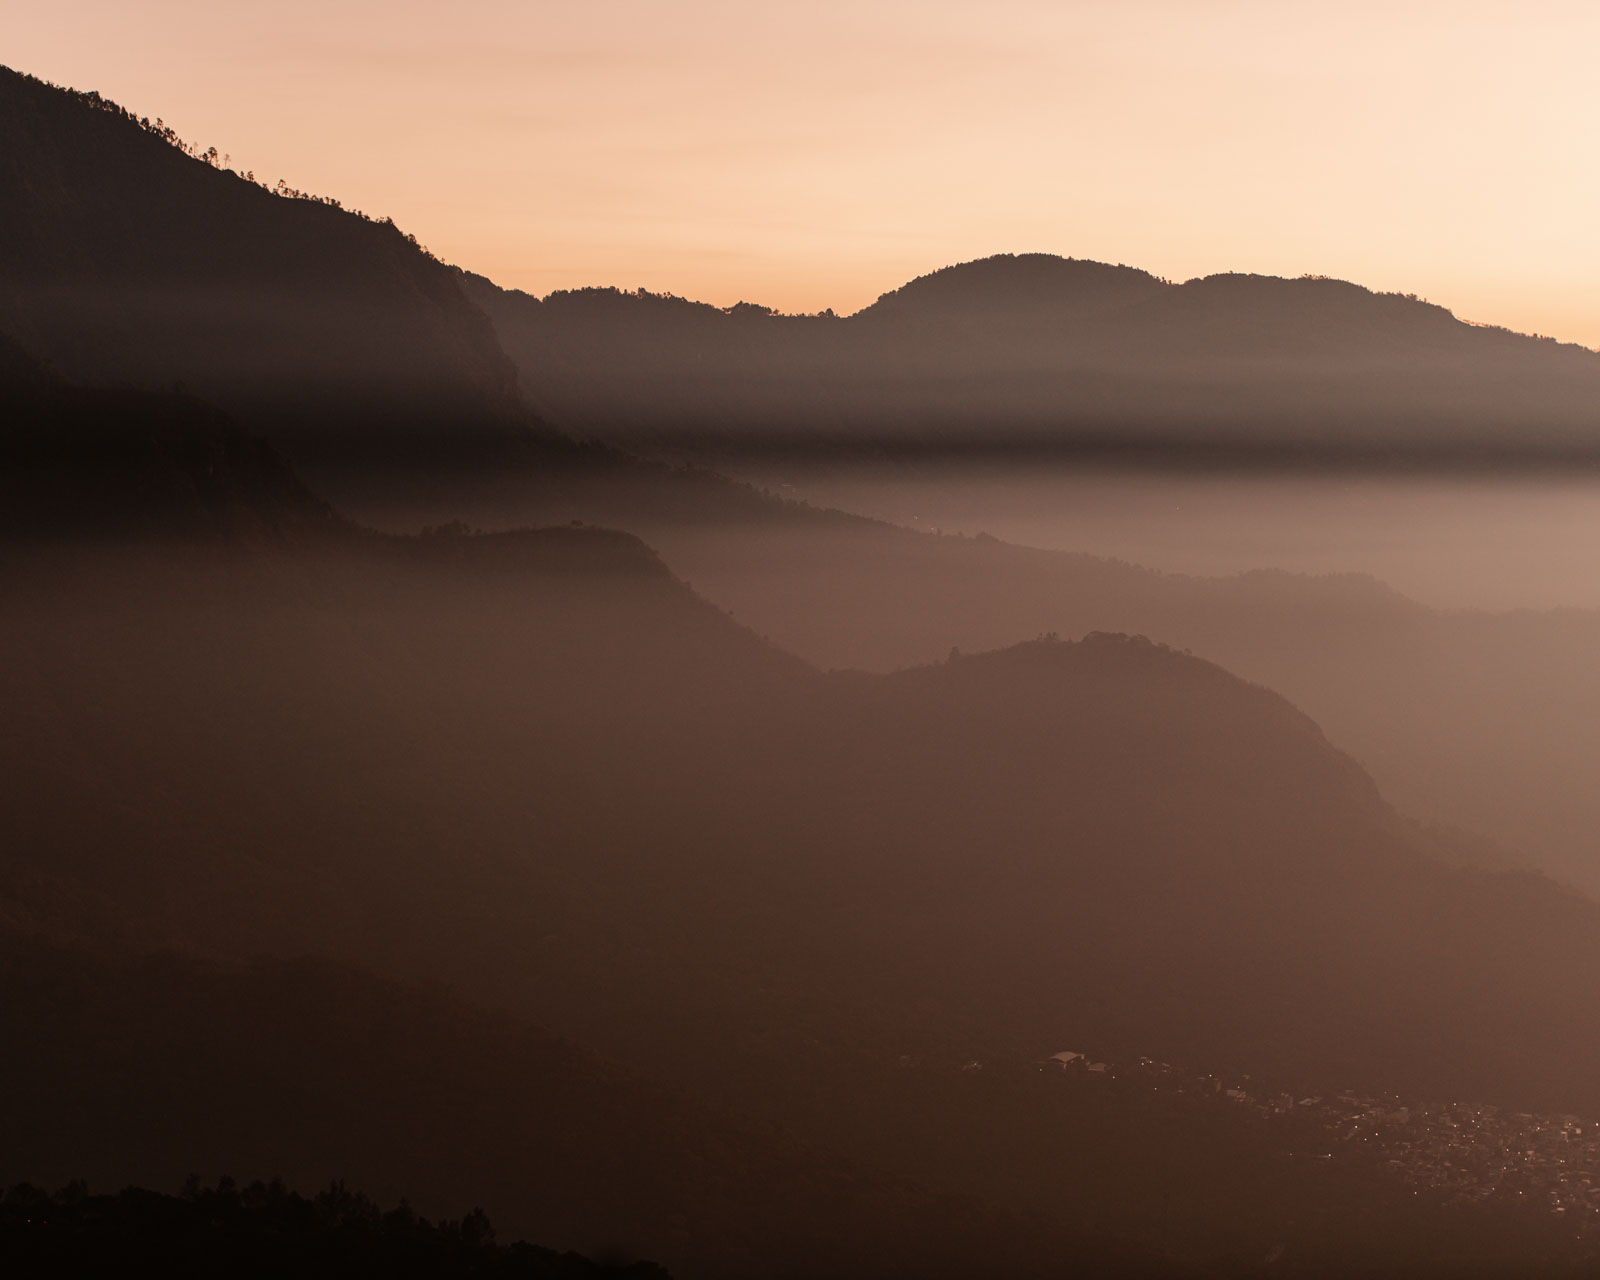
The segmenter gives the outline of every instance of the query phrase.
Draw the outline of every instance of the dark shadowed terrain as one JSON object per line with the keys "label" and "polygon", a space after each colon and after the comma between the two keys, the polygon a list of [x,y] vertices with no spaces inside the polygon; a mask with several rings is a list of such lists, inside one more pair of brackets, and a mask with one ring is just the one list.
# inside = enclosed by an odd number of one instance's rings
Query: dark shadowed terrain
{"label": "dark shadowed terrain", "polygon": [[609,1276],[635,1280],[662,1280],[666,1273],[650,1263],[603,1267],[572,1253],[561,1254],[522,1242],[500,1245],[482,1211],[434,1224],[403,1203],[385,1211],[368,1198],[337,1183],[310,1199],[288,1190],[281,1181],[251,1183],[242,1189],[229,1177],[212,1187],[190,1179],[182,1198],[130,1187],[114,1195],[93,1193],[79,1180],[52,1193],[25,1183],[8,1188],[0,1199],[0,1246],[14,1275],[125,1274],[182,1276],[225,1275],[244,1277],[383,1275],[418,1278],[488,1276],[520,1280],[583,1280]]}

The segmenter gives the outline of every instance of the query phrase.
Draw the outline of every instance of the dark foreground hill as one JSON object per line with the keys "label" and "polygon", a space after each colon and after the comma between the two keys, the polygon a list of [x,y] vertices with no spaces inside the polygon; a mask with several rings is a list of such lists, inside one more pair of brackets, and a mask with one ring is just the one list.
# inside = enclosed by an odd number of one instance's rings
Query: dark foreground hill
{"label": "dark foreground hill", "polygon": [[[142,949],[170,943],[224,955],[321,953],[401,979],[444,979],[700,1100],[963,1203],[1044,1223],[1021,1254],[1108,1231],[1215,1267],[1252,1265],[1281,1245],[1308,1267],[1328,1248],[1331,1212],[1353,1257],[1442,1259],[1450,1234],[1398,1211],[1380,1176],[1329,1186],[1202,1117],[1140,1129],[1128,1115],[1087,1130],[1052,1112],[1012,1073],[962,1072],[966,1062],[1025,1064],[1067,1045],[1134,1061],[1140,1055],[1312,1089],[1358,1087],[1576,1111],[1600,1107],[1592,1082],[1600,910],[1534,877],[1451,871],[1301,713],[1205,662],[1125,636],[1036,643],[889,676],[824,675],[772,648],[696,597],[631,537],[572,527],[492,536],[365,537],[239,559],[204,550],[50,548],[7,559],[2,802],[11,822],[0,899],[20,927]],[[855,1256],[848,1231],[807,1214],[804,1234],[832,1259]],[[780,1192],[708,1152],[706,1177]],[[680,1270],[671,1238],[638,1250]],[[309,1059],[364,1061],[347,1040]],[[462,1037],[444,1029],[417,1040],[444,1050]],[[957,1257],[955,1226],[929,1246]],[[443,1079],[412,1097],[453,1097]],[[943,1064],[920,1077],[903,1062]]]}
{"label": "dark foreground hill", "polygon": [[1438,306],[1333,280],[1225,274],[1174,284],[1130,268],[1031,254],[1004,255],[951,267],[913,281],[853,316],[778,316],[757,305],[723,310],[673,297],[588,289],[534,298],[465,274],[468,293],[490,316],[529,396],[553,421],[625,447],[721,462],[821,455],[1036,454],[1174,465],[1547,466],[1600,459],[1600,353],[1463,322]]}
{"label": "dark foreground hill", "polygon": [[[691,1102],[517,1020],[482,1012],[439,989],[406,988],[320,961],[226,966],[169,953],[132,961],[9,934],[0,940],[0,974],[7,1053],[0,1067],[0,1164],[7,1177],[54,1185],[71,1177],[101,1186],[137,1182],[173,1190],[194,1173],[326,1186],[331,1179],[368,1187],[425,1215],[458,1220],[482,1203],[507,1232],[620,1263],[667,1256],[682,1274],[716,1276],[963,1274],[990,1262],[1007,1274],[1041,1274],[1050,1250],[1116,1274],[1141,1254],[930,1194],[913,1182],[873,1172]],[[441,1268],[475,1242],[384,1218],[381,1232],[319,1232],[309,1205],[264,1205],[247,1214],[235,1200],[198,1216],[170,1205],[166,1220],[197,1255],[209,1244],[241,1252],[259,1234],[258,1249],[302,1250],[328,1274],[374,1274],[378,1258],[404,1250]],[[586,1275],[578,1261],[545,1254],[525,1274]],[[475,1248],[478,1265],[507,1267],[518,1259]],[[161,1234],[159,1213],[143,1223],[170,1250],[180,1241]],[[0,1208],[0,1240],[16,1240],[15,1222]],[[342,1237],[350,1255],[336,1272]],[[6,1248],[8,1264],[28,1256]]]}
{"label": "dark foreground hill", "polygon": [[[5,1176],[29,1175],[0,1202],[0,1250],[14,1275],[88,1275],[109,1258],[139,1274],[210,1275],[662,1275],[634,1257],[656,1248],[680,1274],[715,1276],[1048,1276],[1067,1266],[1105,1276],[1413,1274],[1562,1274],[1586,1255],[1545,1209],[1502,1197],[1470,1208],[1406,1189],[1358,1151],[1327,1165],[1308,1155],[1332,1140],[1313,1120],[1261,1124],[1228,1100],[1159,1084],[990,1061],[978,1073],[923,1061],[884,1068],[892,1092],[867,1073],[852,1081],[852,1106],[887,1106],[906,1128],[907,1159],[945,1161],[941,1129],[957,1131],[968,1161],[1011,1163],[1018,1185],[1072,1153],[1032,1212],[986,1206],[871,1170],[754,1123],[698,1105],[512,1019],[475,1010],[443,992],[383,983],[326,962],[219,965],[167,953],[133,962],[9,935],[3,940],[0,1019],[15,1048],[0,1065]],[[1067,1226],[1088,1212],[1148,1231],[1149,1199],[1160,1200],[1164,1232],[1202,1258],[1187,1263]],[[499,1248],[479,1204],[490,1204],[501,1227],[588,1250],[606,1266],[522,1244]],[[82,1174],[98,1185],[187,1183],[184,1198],[130,1190],[117,1197],[85,1195]],[[275,1170],[333,1187],[310,1202],[288,1193]],[[353,1178],[371,1178],[391,1212],[342,1190]],[[245,1169],[243,1191],[224,1175],[213,1192],[193,1169]],[[78,1176],[53,1198],[31,1188],[64,1169]]]}
{"label": "dark foreground hill", "polygon": [[34,1278],[98,1274],[159,1275],[193,1280],[294,1275],[322,1279],[378,1274],[405,1278],[500,1277],[504,1280],[661,1280],[667,1273],[650,1263],[613,1268],[521,1242],[497,1245],[492,1227],[481,1212],[434,1224],[403,1204],[386,1212],[365,1196],[336,1184],[309,1200],[278,1183],[255,1182],[242,1189],[226,1177],[215,1186],[193,1185],[180,1197],[129,1187],[116,1194],[92,1194],[80,1181],[51,1194],[25,1183],[8,1188],[0,1198],[0,1246],[10,1275]]}

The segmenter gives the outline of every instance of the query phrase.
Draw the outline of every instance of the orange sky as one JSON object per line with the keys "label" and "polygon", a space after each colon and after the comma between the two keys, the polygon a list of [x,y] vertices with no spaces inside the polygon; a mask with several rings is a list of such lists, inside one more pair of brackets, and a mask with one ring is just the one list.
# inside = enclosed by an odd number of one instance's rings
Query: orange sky
{"label": "orange sky", "polygon": [[1600,97],[1593,87],[1600,5],[1571,3],[1162,0],[940,2],[541,0],[281,0],[272,6],[212,0],[56,0],[7,6],[0,58],[18,69],[109,96],[256,171],[394,219],[445,258],[536,293],[582,284],[643,286],[726,304],[744,298],[791,310],[853,310],[917,273],[997,251],[1045,251],[1133,264],[1176,279],[1223,270],[1328,274],[1425,296],[1469,317],[1600,346]]}

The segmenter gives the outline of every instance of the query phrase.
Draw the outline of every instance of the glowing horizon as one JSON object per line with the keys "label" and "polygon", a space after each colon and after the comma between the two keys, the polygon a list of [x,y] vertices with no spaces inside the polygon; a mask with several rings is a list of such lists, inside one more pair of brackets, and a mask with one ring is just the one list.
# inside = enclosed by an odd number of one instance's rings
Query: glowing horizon
{"label": "glowing horizon", "polygon": [[593,284],[669,292],[724,306],[744,299],[791,312],[854,311],[917,275],[995,253],[1043,252],[1129,264],[1178,281],[1221,271],[1326,275],[1431,299],[1463,318],[1600,346],[1600,176],[1586,160],[1600,127],[1600,100],[1588,91],[1588,51],[1600,44],[1600,12],[1575,4],[1265,4],[1257,0],[1060,4],[1040,0],[744,6],[713,0],[667,6],[616,0],[580,7],[475,0],[444,15],[419,0],[289,0],[271,10],[166,0],[132,8],[102,0],[63,0],[13,16],[3,59],[16,69],[106,96],[232,155],[235,165],[394,219],[447,260],[533,294]]}

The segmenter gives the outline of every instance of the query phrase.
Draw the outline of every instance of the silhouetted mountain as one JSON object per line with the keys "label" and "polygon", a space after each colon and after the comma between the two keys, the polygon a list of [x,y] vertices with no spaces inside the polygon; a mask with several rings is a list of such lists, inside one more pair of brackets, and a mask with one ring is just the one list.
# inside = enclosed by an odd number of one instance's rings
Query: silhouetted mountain
{"label": "silhouetted mountain", "polygon": [[0,330],[72,386],[189,395],[217,407],[290,459],[311,488],[353,517],[406,526],[412,512],[430,506],[433,524],[492,511],[497,523],[526,524],[530,505],[543,521],[573,518],[625,523],[633,512],[725,519],[763,505],[758,495],[709,476],[676,472],[592,445],[580,446],[536,418],[519,391],[517,374],[486,317],[464,294],[460,273],[438,262],[396,227],[299,193],[279,194],[187,150],[164,130],[93,94],[74,93],[0,67]]}
{"label": "silhouetted mountain", "polygon": [[1549,464],[1600,458],[1600,353],[1463,322],[1438,306],[1329,279],[1218,275],[1174,285],[1133,269],[1034,254],[983,259],[921,277],[849,318],[779,316],[754,305],[721,310],[676,298],[591,289],[533,298],[464,274],[469,294],[491,317],[530,394],[551,419],[612,443],[712,461],[799,454],[1035,453],[1180,464],[1357,465]]}
{"label": "silhouetted mountain", "polygon": [[464,298],[453,271],[434,260],[390,223],[373,221],[319,200],[282,195],[186,152],[159,131],[97,96],[72,93],[0,67],[0,328],[73,382],[165,390],[178,383],[217,404],[306,464],[359,463],[370,468],[527,462],[545,441],[517,396],[514,371],[481,313]]}

